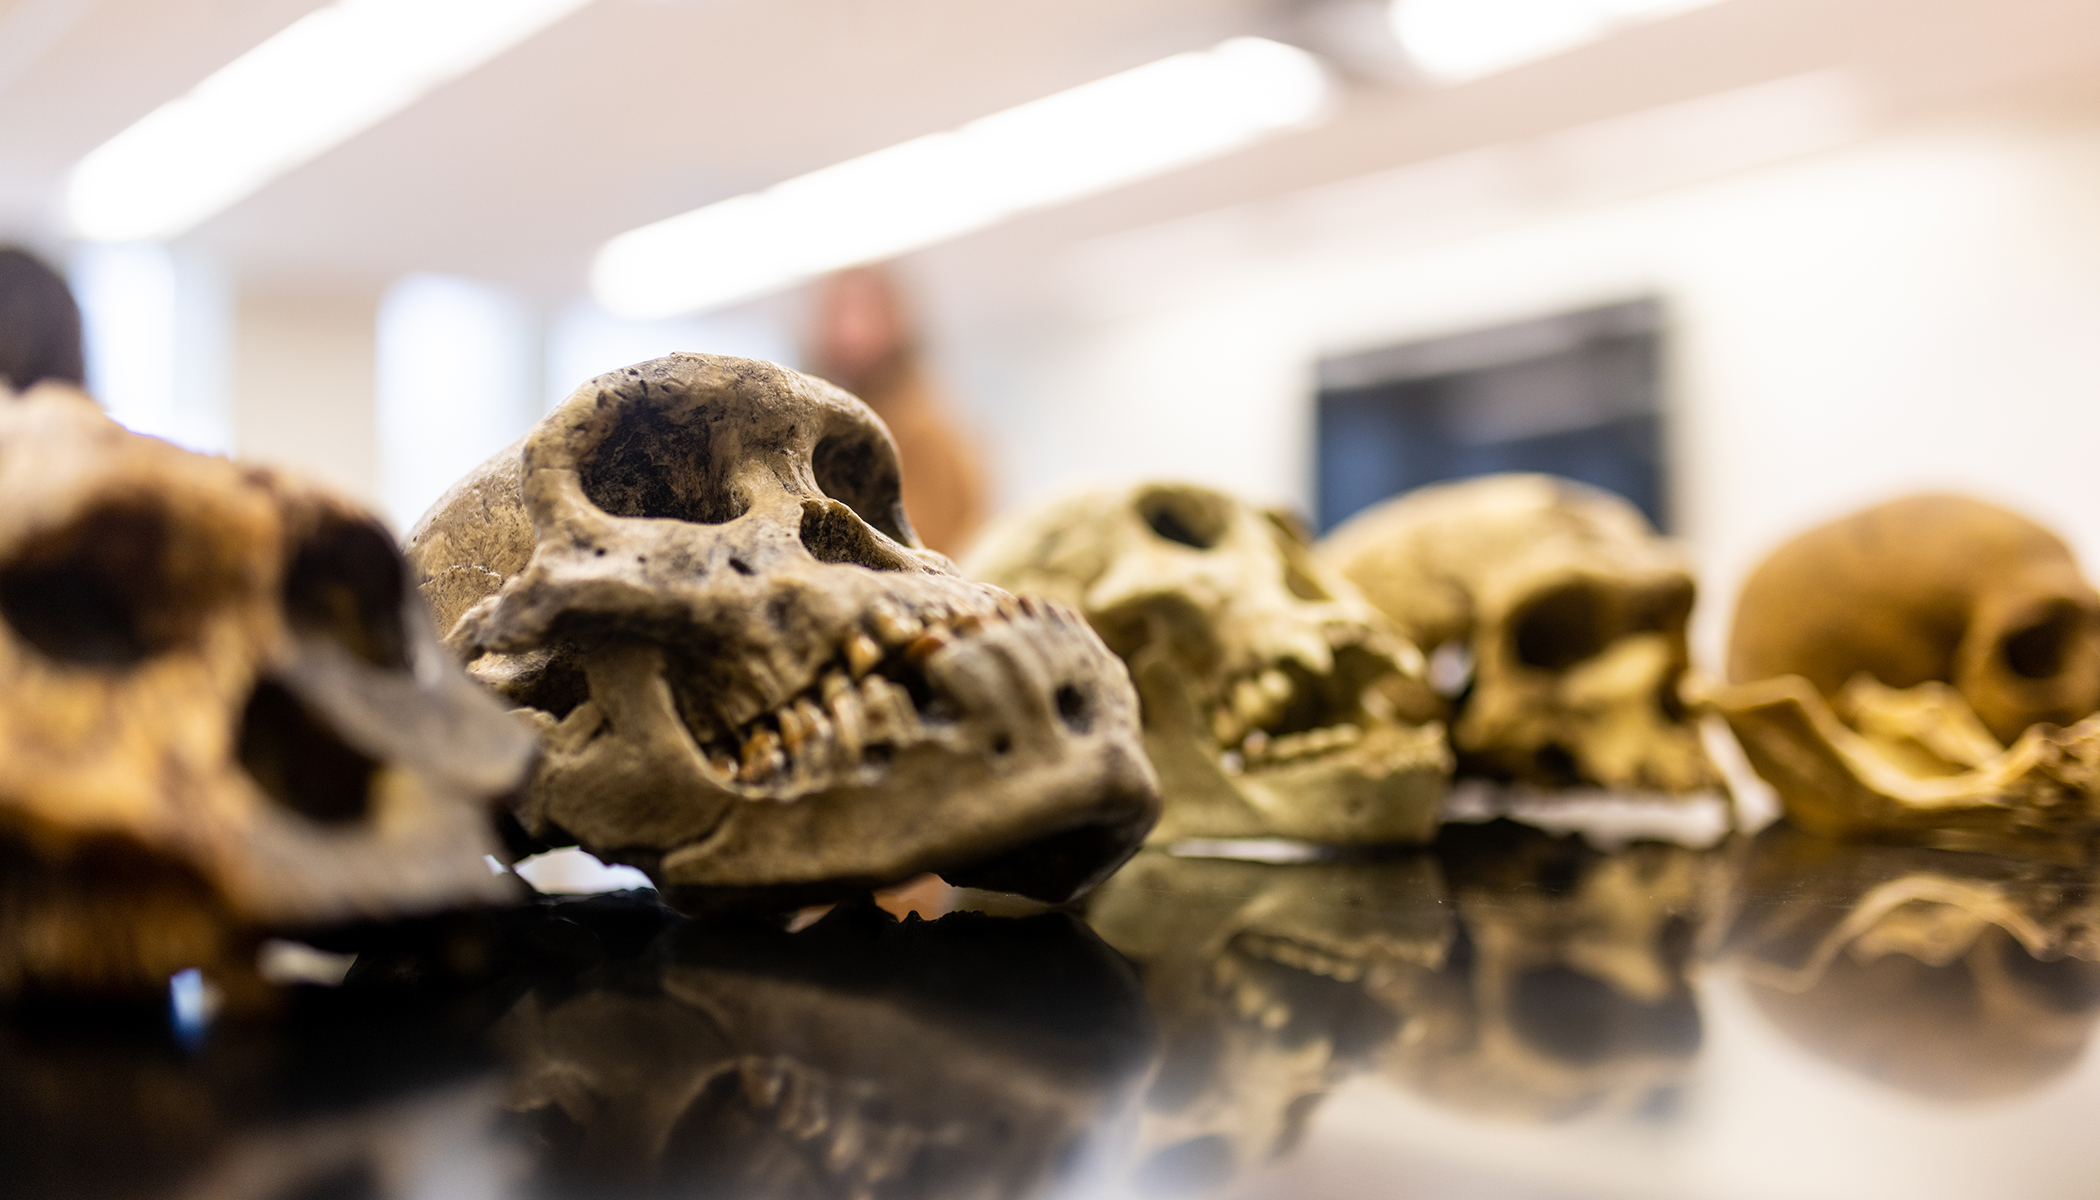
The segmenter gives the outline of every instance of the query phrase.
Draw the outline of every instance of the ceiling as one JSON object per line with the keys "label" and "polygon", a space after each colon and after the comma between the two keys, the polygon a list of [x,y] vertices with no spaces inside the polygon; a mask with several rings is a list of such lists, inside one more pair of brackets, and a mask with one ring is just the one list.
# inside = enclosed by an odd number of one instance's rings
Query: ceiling
{"label": "ceiling", "polygon": [[[1338,61],[1353,58],[1324,18],[1354,0],[597,0],[579,12],[218,215],[185,240],[222,257],[243,284],[371,286],[408,270],[437,270],[490,280],[550,303],[580,293],[590,253],[606,238],[631,227],[1164,56],[1247,32],[1299,38]],[[1012,223],[933,251],[946,268],[1008,278],[1079,240],[1766,81],[1839,68],[1858,78],[1881,121],[2006,95],[2082,89],[2100,73],[2100,7],[2089,0],[1728,0],[1571,53],[1459,87],[1436,88],[1359,70],[1331,121],[1211,163]],[[316,0],[0,0],[0,234],[56,246],[55,200],[67,167],[94,146],[317,5]]]}

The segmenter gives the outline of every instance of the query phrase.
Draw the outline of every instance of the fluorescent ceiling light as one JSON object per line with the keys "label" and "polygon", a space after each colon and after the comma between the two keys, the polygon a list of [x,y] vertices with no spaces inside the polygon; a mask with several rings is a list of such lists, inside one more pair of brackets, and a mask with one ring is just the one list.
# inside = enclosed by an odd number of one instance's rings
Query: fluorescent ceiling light
{"label": "fluorescent ceiling light", "polygon": [[1237,149],[1276,131],[1308,123],[1325,111],[1331,88],[1318,59],[1302,50],[1264,39],[1237,37],[1206,51],[1181,54],[973,121],[953,131],[931,134],[631,231],[609,241],[596,256],[591,285],[600,304],[619,315],[646,319],[717,307],[779,289],[838,268],[885,259],[995,224],[1018,213],[1083,198]]}
{"label": "fluorescent ceiling light", "polygon": [[71,172],[67,201],[69,219],[77,234],[99,242],[160,239],[178,235],[252,193],[270,181],[410,105],[436,87],[471,70],[585,4],[589,0],[337,0],[294,23],[89,153]]}
{"label": "fluorescent ceiling light", "polygon": [[1474,78],[1595,41],[1626,26],[1705,6],[1716,0],[1393,0],[1388,11],[1394,33],[1413,60],[1432,76],[1452,82]]}

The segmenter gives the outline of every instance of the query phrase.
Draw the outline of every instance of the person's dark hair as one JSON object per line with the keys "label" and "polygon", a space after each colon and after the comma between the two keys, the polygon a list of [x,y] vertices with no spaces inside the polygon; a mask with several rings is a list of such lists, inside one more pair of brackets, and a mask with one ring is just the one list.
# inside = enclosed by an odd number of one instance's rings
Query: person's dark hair
{"label": "person's dark hair", "polygon": [[56,379],[82,385],[85,375],[80,309],[63,279],[37,258],[17,248],[0,248],[0,382],[21,391],[41,380]]}

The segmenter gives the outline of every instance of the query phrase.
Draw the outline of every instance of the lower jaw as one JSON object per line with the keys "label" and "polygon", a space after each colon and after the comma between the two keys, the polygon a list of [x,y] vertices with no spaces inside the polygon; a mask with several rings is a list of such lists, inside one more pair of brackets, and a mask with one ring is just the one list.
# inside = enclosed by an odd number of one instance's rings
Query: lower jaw
{"label": "lower jaw", "polygon": [[1229,775],[1219,766],[1215,750],[1189,742],[1170,747],[1163,735],[1148,735],[1147,747],[1160,767],[1166,811],[1148,842],[1154,845],[1199,838],[1276,838],[1342,845],[1423,844],[1434,838],[1452,766],[1441,723],[1431,723],[1420,727],[1392,726],[1376,729],[1347,749]]}

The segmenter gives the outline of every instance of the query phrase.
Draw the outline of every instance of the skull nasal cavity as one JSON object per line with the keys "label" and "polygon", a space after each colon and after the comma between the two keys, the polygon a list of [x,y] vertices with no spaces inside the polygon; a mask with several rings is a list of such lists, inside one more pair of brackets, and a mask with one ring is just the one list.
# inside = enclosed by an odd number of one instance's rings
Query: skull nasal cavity
{"label": "skull nasal cavity", "polygon": [[296,548],[285,577],[285,607],[293,626],[303,632],[332,638],[364,660],[383,668],[404,669],[408,666],[403,614],[404,594],[402,561],[390,538],[376,526],[360,521],[336,519],[327,521]]}
{"label": "skull nasal cavity", "polygon": [[881,540],[871,528],[844,505],[834,501],[810,500],[805,502],[799,530],[800,540],[813,556],[821,562],[856,565],[875,570],[905,570],[915,565]]}
{"label": "skull nasal cavity", "polygon": [[2060,601],[2052,604],[2043,619],[2008,634],[2001,645],[2006,667],[2018,677],[2037,680],[2053,678],[2062,672],[2075,637],[2083,621],[2083,615],[2073,603]]}
{"label": "skull nasal cavity", "polygon": [[1212,549],[1223,539],[1229,517],[1226,499],[1221,496],[1186,490],[1152,492],[1139,498],[1137,508],[1141,517],[1156,535],[1166,540],[1203,550]]}
{"label": "skull nasal cavity", "polygon": [[642,403],[629,403],[621,409],[613,427],[581,464],[581,484],[588,499],[605,513],[617,517],[670,519],[703,524],[722,524],[742,515],[749,503],[732,491],[721,465],[715,461],[707,409],[677,415]]}
{"label": "skull nasal cavity", "polygon": [[1590,658],[1602,650],[1609,640],[1605,627],[1605,602],[1596,589],[1579,582],[1552,589],[1529,602],[1512,624],[1513,649],[1519,661],[1533,668],[1558,671]]}
{"label": "skull nasal cavity", "polygon": [[903,516],[900,471],[894,452],[872,432],[857,431],[825,437],[814,448],[811,467],[818,489],[826,496],[844,504],[869,525],[902,546],[916,544]]}
{"label": "skull nasal cavity", "polygon": [[162,509],[142,502],[115,502],[94,509],[67,525],[35,536],[0,568],[0,614],[18,635],[46,657],[65,663],[107,667],[125,667],[194,640],[206,616],[232,586],[209,553],[185,554],[170,546],[171,522]]}
{"label": "skull nasal cavity", "polygon": [[278,803],[324,824],[360,821],[369,810],[372,779],[378,764],[343,742],[285,687],[266,681],[256,686],[243,713],[238,748],[240,763],[261,789]]}

